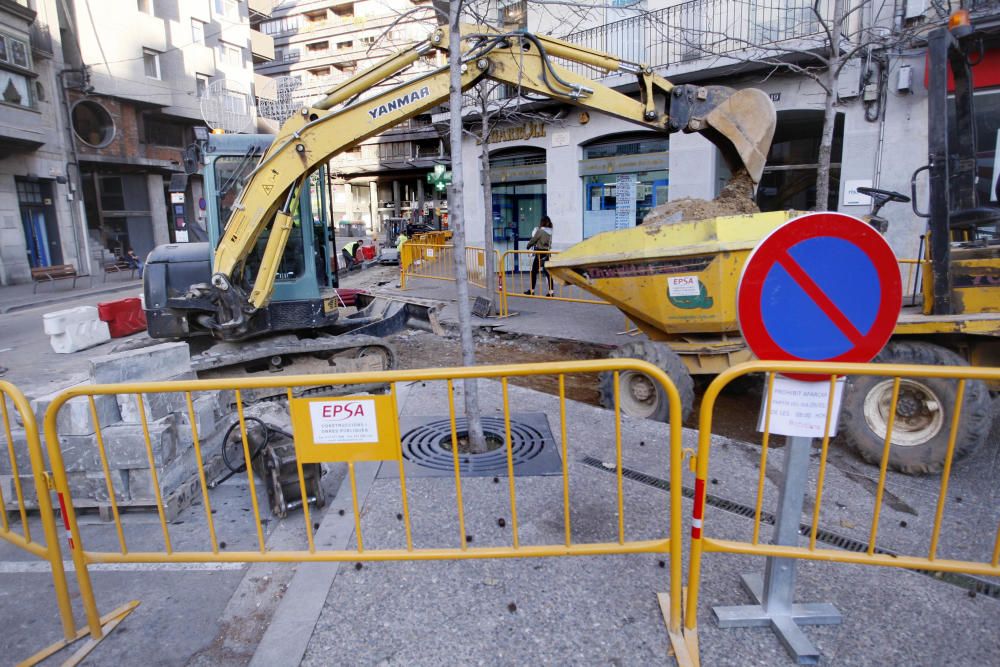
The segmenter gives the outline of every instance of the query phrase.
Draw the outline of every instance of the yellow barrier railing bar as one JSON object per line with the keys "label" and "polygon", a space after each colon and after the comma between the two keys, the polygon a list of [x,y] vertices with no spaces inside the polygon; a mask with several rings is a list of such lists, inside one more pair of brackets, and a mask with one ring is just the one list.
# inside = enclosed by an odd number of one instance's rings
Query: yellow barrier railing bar
{"label": "yellow barrier railing bar", "polygon": [[[99,563],[298,562],[351,562],[363,554],[364,560],[375,562],[541,557],[613,554],[670,553],[669,591],[660,595],[660,604],[672,643],[677,647],[682,627],[681,567],[681,461],[680,397],[664,371],[645,362],[627,358],[512,365],[500,365],[314,375],[226,378],[168,382],[141,382],[113,385],[82,385],[62,391],[50,404],[44,422],[57,490],[67,499],[66,519],[72,537],[73,553],[92,636],[101,637],[100,617],[88,599],[93,597],[86,566]],[[455,382],[470,379],[491,379],[500,380],[504,413],[505,439],[513,537],[510,544],[473,546],[464,534],[464,507],[458,495],[461,533],[459,546],[414,548],[412,533],[405,548],[366,549],[361,530],[361,506],[354,463],[348,461],[357,549],[324,550],[311,545],[309,550],[267,550],[257,508],[254,515],[260,550],[144,551],[131,544],[128,552],[86,550],[80,534],[58,442],[57,415],[66,402],[79,396],[128,395],[139,396],[167,392],[192,394],[203,391],[235,391],[242,446],[253,501],[256,497],[242,392],[251,389],[276,389],[286,393],[295,387],[313,387],[333,383],[340,386],[385,384],[397,389],[400,382],[448,382],[452,426],[453,466],[458,448],[454,393]],[[594,543],[573,543],[570,519],[568,475],[564,475],[563,494],[565,525],[553,544],[521,544],[511,434],[511,400],[509,383],[512,378],[543,375],[560,376],[560,431],[563,435],[563,471],[568,471],[568,428],[565,416],[565,374],[589,374],[618,371],[642,372],[663,387],[670,403],[669,449],[664,464],[670,466],[669,510],[663,536],[628,541],[623,533],[624,516],[622,424],[617,424],[616,449],[618,472],[616,500],[620,511],[616,538]],[[461,469],[456,474],[457,488],[462,482]],[[401,459],[401,448],[397,448],[396,458]],[[301,491],[303,474],[299,471]]]}
{"label": "yellow barrier railing bar", "polygon": [[836,376],[831,376],[829,383],[829,393],[827,403],[824,430],[821,446],[820,462],[818,471],[816,497],[815,497],[809,543],[809,549],[814,550],[816,546],[820,509],[823,495],[828,453],[833,410],[837,381]]}
{"label": "yellow barrier railing bar", "polygon": [[900,378],[896,377],[894,381],[892,398],[890,402],[891,410],[889,411],[887,425],[880,462],[879,477],[875,499],[872,522],[869,537],[869,545],[867,551],[868,556],[874,555],[886,479],[890,454],[892,434],[895,426],[895,407],[898,401],[900,386]]}
{"label": "yellow barrier railing bar", "polygon": [[565,390],[565,375],[560,373],[559,380],[560,414],[560,424],[562,457],[563,491],[564,513],[565,545],[570,547],[571,541],[570,506],[568,465],[566,415],[565,401],[566,397]]}
{"label": "yellow barrier railing bar", "polygon": [[[27,518],[27,514],[14,445],[5,395],[0,403],[7,440],[13,482],[22,524],[22,529],[25,540],[30,543],[32,541],[30,529]],[[2,512],[4,516],[4,532],[9,530],[6,517],[6,507],[2,506]],[[40,488],[37,494],[41,495]]]}
{"label": "yellow barrier railing bar", "polygon": [[[305,525],[309,552],[313,555],[316,551],[314,533],[309,506],[308,498],[303,469],[303,463],[296,456],[296,463],[300,494],[300,498],[302,498],[303,517]],[[290,406],[294,397],[291,388],[286,389],[286,396]]]}
{"label": "yellow barrier railing bar", "polygon": [[519,548],[519,540],[518,517],[515,492],[515,480],[513,467],[512,446],[510,423],[509,401],[508,388],[508,378],[504,377],[501,382],[502,386],[503,406],[505,430],[505,436],[506,456],[510,498],[511,520],[513,540],[513,547],[515,550]]}
{"label": "yellow barrier railing bar", "polygon": [[[989,562],[937,557],[944,507],[957,438],[966,382],[977,380],[987,382],[1000,379],[1000,368],[982,368],[959,366],[925,366],[894,364],[864,364],[821,362],[773,362],[755,361],[734,366],[721,373],[704,393],[699,417],[699,442],[696,460],[696,487],[695,508],[703,507],[711,447],[711,430],[716,401],[723,388],[735,378],[752,373],[789,373],[828,376],[832,392],[837,376],[863,375],[894,378],[893,390],[879,479],[876,493],[869,547],[865,552],[816,547],[817,514],[821,506],[821,477],[818,484],[809,546],[782,546],[758,543],[756,530],[752,541],[712,538],[701,528],[692,531],[687,599],[684,614],[685,632],[696,633],[702,557],[703,552],[728,553],[938,571],[1000,577],[1000,527],[995,538]],[[886,473],[894,423],[891,419],[897,408],[901,380],[908,378],[933,379],[951,379],[959,382],[945,463],[929,548],[926,555],[918,556],[899,554],[876,553],[878,517],[884,498]],[[769,376],[768,401],[773,387],[773,379]],[[759,523],[760,499],[758,501],[755,523]],[[826,430],[828,436],[830,425],[829,409]],[[826,455],[821,454],[821,467]]]}
{"label": "yellow barrier railing bar", "polygon": [[[565,290],[575,290],[585,294],[583,290],[576,286],[557,280],[554,276],[550,276],[553,281],[555,294],[551,297],[546,294],[524,294],[525,280],[530,278],[530,271],[520,270],[520,262],[513,261],[519,256],[527,256],[531,258],[528,262],[529,267],[532,264],[535,256],[546,255],[550,257],[560,253],[556,251],[506,250],[501,257],[500,270],[503,275],[509,273],[515,280],[516,286],[511,290],[504,284],[504,294],[521,298],[530,298],[543,299],[576,303],[585,303],[599,305],[612,305],[604,300],[579,296],[564,296]],[[519,267],[518,271],[513,270],[516,263]]]}
{"label": "yellow barrier railing bar", "polygon": [[[945,501],[949,483],[954,451],[960,422],[961,410],[957,409],[953,411],[952,421],[942,474],[941,485],[935,515],[935,519],[928,556],[929,560],[935,560],[938,544]],[[959,380],[956,392],[955,405],[959,407],[963,404],[966,380]]]}
{"label": "yellow barrier railing bar", "polygon": [[209,529],[211,547],[214,554],[218,553],[219,549],[212,511],[211,502],[209,497],[206,476],[204,469],[199,435],[197,427],[197,422],[190,392],[184,392],[191,429],[194,450],[196,455],[197,464],[202,493],[202,498],[205,510],[207,524]]}
{"label": "yellow barrier railing bar", "polygon": [[[51,569],[56,599],[65,640],[69,641],[76,636],[76,628],[51,500],[46,479],[42,472],[46,469],[34,413],[24,395],[11,383],[0,379],[0,400],[13,471],[16,464],[13,447],[13,440],[7,403],[9,397],[15,411],[20,415],[24,429],[29,463],[36,490],[39,513],[45,541],[44,546],[33,540],[27,530],[23,536],[10,531],[5,501],[0,495],[0,515],[4,515],[0,537],[13,545],[49,562]],[[22,501],[20,508],[25,508]]]}
{"label": "yellow barrier railing bar", "polygon": [[360,514],[357,491],[354,463],[352,460],[347,463],[351,488],[353,511],[353,516],[355,524],[357,552],[363,554],[364,550],[360,518]]}
{"label": "yellow barrier railing bar", "polygon": [[993,552],[991,560],[991,566],[996,567],[1000,566],[1000,526],[998,526],[994,546]]}
{"label": "yellow barrier railing bar", "polygon": [[[402,450],[402,434],[397,432],[396,443],[396,450],[400,484],[401,501],[407,547],[407,551],[413,551],[413,546],[411,524],[411,520],[408,503],[405,474]],[[393,414],[398,415],[399,411],[397,401],[397,394],[396,383],[391,383],[390,388],[391,403]]]}
{"label": "yellow barrier railing bar", "polygon": [[620,373],[616,370],[613,374],[613,392],[616,458],[616,483],[618,514],[618,538],[619,544],[624,544],[624,506],[622,450],[621,429],[620,382]]}
{"label": "yellow barrier railing bar", "polygon": [[123,554],[128,551],[112,481],[104,442],[94,396],[88,396],[89,406],[92,423],[95,429],[96,441],[103,471],[108,494],[120,548]]}
{"label": "yellow barrier railing bar", "polygon": [[752,544],[758,544],[765,487],[767,458],[769,450],[770,430],[770,409],[773,398],[774,373],[767,373],[767,388],[764,418],[764,430],[762,436],[761,463],[758,481],[752,539]]}
{"label": "yellow barrier railing bar", "polygon": [[142,427],[145,446],[148,459],[158,514],[162,530],[166,550],[168,554],[172,552],[172,546],[166,519],[165,510],[163,505],[155,459],[152,448],[142,394],[136,393],[136,400]]}
{"label": "yellow barrier railing bar", "polygon": [[[252,468],[252,459],[249,448],[249,443],[241,392],[237,389],[234,394],[236,400],[238,419],[240,426],[240,431],[249,491],[259,545],[260,552],[264,553],[266,549],[254,476]],[[224,448],[226,443],[222,443]]]}
{"label": "yellow barrier railing bar", "polygon": [[449,414],[451,434],[453,469],[456,487],[456,500],[460,539],[460,548],[464,551],[467,547],[464,511],[458,450],[459,448],[457,430],[453,380],[448,379],[447,384],[447,391],[449,399]]}

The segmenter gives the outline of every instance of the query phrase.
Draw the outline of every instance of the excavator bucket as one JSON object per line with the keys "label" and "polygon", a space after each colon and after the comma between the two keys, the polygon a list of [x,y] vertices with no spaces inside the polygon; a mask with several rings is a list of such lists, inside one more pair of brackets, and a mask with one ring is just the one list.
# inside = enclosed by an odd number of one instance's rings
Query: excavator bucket
{"label": "excavator bucket", "polygon": [[699,119],[701,127],[689,122],[688,131],[701,131],[720,148],[734,171],[743,165],[755,183],[759,183],[773,137],[776,123],[776,112],[770,99],[763,91],[756,89],[734,90],[719,86],[711,86],[709,112]]}

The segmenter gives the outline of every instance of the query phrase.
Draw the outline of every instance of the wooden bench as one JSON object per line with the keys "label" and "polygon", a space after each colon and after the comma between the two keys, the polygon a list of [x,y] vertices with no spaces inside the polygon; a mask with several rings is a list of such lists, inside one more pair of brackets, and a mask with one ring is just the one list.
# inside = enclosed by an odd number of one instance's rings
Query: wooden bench
{"label": "wooden bench", "polygon": [[108,274],[115,273],[121,273],[126,271],[130,271],[130,279],[134,279],[136,267],[124,260],[119,260],[104,264],[104,278],[103,282],[106,282]]}
{"label": "wooden bench", "polygon": [[74,288],[78,276],[75,268],[71,265],[54,265],[46,267],[36,267],[31,269],[31,274],[34,285],[33,292],[37,292],[38,285],[43,282],[53,282],[57,280],[72,279]]}

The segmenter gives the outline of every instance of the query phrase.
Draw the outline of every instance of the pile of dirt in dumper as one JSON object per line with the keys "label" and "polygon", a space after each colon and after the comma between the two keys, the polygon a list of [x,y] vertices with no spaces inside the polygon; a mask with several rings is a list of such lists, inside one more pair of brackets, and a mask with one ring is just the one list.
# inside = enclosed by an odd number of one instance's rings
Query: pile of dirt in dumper
{"label": "pile of dirt in dumper", "polygon": [[754,183],[750,176],[744,169],[737,172],[723,188],[718,196],[713,200],[686,198],[678,199],[652,209],[643,220],[644,226],[705,219],[723,216],[757,213],[761,212],[754,201]]}

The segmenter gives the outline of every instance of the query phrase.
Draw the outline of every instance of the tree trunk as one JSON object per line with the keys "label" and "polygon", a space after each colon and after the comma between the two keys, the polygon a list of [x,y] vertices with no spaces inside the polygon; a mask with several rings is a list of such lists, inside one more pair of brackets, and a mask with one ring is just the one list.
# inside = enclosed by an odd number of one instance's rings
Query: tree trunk
{"label": "tree trunk", "polygon": [[481,141],[480,166],[480,175],[484,206],[484,231],[485,269],[487,297],[491,304],[491,308],[495,308],[497,301],[497,287],[496,278],[497,274],[493,234],[493,218],[492,195],[489,150],[488,142],[490,133],[489,126],[490,119],[487,107],[487,100],[483,90],[483,103],[481,109],[481,119],[482,123],[480,137]]}
{"label": "tree trunk", "polygon": [[[461,66],[462,44],[460,32],[461,3],[454,1],[449,4],[450,45],[449,50],[450,84],[450,132],[452,187],[449,197],[449,220],[453,236],[455,276],[457,287],[457,301],[463,366],[475,366],[475,350],[471,322],[471,312],[466,264],[466,248],[463,194],[462,135],[463,127],[462,112]],[[482,426],[476,379],[466,379],[464,383],[465,410],[468,426],[469,449],[475,454],[487,451]]]}
{"label": "tree trunk", "polygon": [[835,104],[837,100],[837,89],[841,60],[840,45],[845,8],[845,0],[835,0],[830,27],[831,41],[828,54],[828,66],[823,76],[823,83],[826,90],[822,133],[819,147],[816,183],[816,210],[825,210],[829,209],[830,175],[832,148],[836,118]]}

